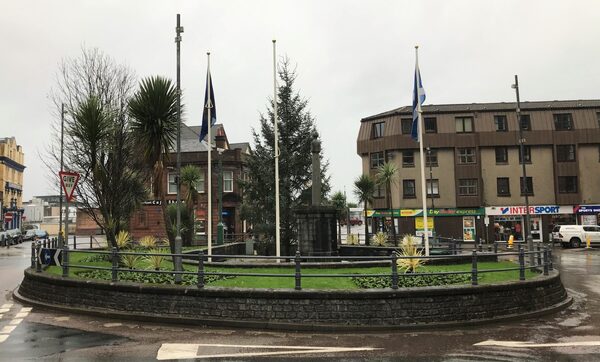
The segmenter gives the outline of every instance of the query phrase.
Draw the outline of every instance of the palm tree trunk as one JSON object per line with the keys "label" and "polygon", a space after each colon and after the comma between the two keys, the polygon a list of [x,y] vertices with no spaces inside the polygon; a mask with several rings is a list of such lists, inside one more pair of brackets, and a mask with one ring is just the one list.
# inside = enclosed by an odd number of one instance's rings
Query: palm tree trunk
{"label": "palm tree trunk", "polygon": [[392,200],[391,190],[391,186],[388,181],[387,187],[388,205],[388,206],[390,213],[392,228],[392,235],[394,242],[394,246],[398,246],[396,234],[395,221],[393,213]]}
{"label": "palm tree trunk", "polygon": [[367,203],[365,200],[364,204],[364,208],[365,224],[365,245],[368,246],[370,245],[369,241],[368,232],[368,228],[367,209]]}
{"label": "palm tree trunk", "polygon": [[[175,247],[174,242],[175,236],[173,232],[173,228],[171,220],[168,213],[167,206],[166,197],[164,192],[160,192],[161,204],[161,208],[163,216],[163,220],[165,225],[165,229],[170,248],[171,254],[175,254]],[[175,263],[175,260],[172,261]]]}

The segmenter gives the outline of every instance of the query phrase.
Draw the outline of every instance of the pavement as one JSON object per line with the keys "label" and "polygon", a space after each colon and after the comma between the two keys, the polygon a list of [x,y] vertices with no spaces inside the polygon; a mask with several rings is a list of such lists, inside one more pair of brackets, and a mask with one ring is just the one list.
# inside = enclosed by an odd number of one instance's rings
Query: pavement
{"label": "pavement", "polygon": [[22,277],[22,270],[29,265],[29,243],[24,243],[8,251],[0,249],[0,286],[3,293],[0,297],[0,361],[13,360],[82,361],[92,360],[129,361],[168,360],[244,360],[319,359],[401,361],[600,361],[600,249],[554,250],[555,266],[560,270],[563,283],[575,301],[570,307],[554,315],[475,327],[411,331],[333,333],[326,330],[316,333],[214,328],[133,322],[72,314],[23,306],[11,299],[11,291],[17,287]]}

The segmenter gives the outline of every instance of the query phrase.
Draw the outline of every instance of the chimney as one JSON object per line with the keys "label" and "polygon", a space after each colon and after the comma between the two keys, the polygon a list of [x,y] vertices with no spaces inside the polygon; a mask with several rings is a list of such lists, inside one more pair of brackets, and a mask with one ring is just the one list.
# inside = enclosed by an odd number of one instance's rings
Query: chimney
{"label": "chimney", "polygon": [[218,127],[216,132],[215,139],[215,144],[217,148],[226,149],[227,149],[227,145],[225,133],[223,128],[222,127]]}

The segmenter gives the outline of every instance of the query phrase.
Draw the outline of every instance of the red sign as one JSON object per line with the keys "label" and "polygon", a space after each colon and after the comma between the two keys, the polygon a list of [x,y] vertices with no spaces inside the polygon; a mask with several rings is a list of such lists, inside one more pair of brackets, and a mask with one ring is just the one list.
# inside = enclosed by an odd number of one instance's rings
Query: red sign
{"label": "red sign", "polygon": [[71,201],[73,198],[73,194],[78,181],[80,176],[78,173],[74,172],[61,171],[59,174],[61,182],[67,201]]}
{"label": "red sign", "polygon": [[13,214],[11,213],[5,213],[4,217],[4,221],[7,222],[9,222],[13,220]]}

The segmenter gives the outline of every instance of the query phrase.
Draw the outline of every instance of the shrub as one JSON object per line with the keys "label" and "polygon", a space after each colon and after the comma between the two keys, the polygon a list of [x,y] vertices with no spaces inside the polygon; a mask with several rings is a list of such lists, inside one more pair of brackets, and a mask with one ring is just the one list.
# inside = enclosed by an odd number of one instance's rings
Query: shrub
{"label": "shrub", "polygon": [[386,233],[379,231],[381,232],[378,232],[374,235],[372,240],[375,246],[385,246],[387,242],[387,234],[384,234]]}
{"label": "shrub", "polygon": [[[174,279],[172,274],[164,273],[159,274],[155,273],[129,272],[119,272],[119,281],[156,284],[174,284]],[[75,273],[78,277],[88,279],[111,280],[111,271],[107,270],[93,270],[89,271],[83,271]],[[205,283],[208,284],[218,280],[235,278],[233,276],[211,275],[206,275],[204,278]],[[197,282],[197,275],[186,275],[182,275],[182,285],[195,285]]]}
{"label": "shrub", "polygon": [[[470,274],[429,275],[420,275],[417,273],[410,276],[399,276],[398,286],[401,288],[410,287],[440,286],[443,285],[458,284],[467,283],[470,279]],[[367,289],[372,288],[391,288],[391,277],[353,277],[352,280],[358,287]]]}
{"label": "shrub", "polygon": [[157,243],[157,239],[155,237],[151,236],[144,236],[138,241],[139,245],[143,247],[143,248],[150,249],[156,248]]}
{"label": "shrub", "polygon": [[[165,260],[165,256],[159,255],[148,255],[147,257],[146,255],[146,260],[150,263],[151,267],[155,270],[160,270],[161,265],[164,260]],[[163,254],[167,252],[166,251],[161,249],[154,249],[150,250],[150,252],[151,253]]]}
{"label": "shrub", "polygon": [[359,238],[357,234],[353,234],[351,233],[347,235],[346,242],[347,245],[358,245],[359,243]]}
{"label": "shrub", "polygon": [[[417,245],[415,244],[414,235],[407,234],[403,236],[402,242],[400,246],[400,256],[409,257],[418,257],[423,255],[422,251],[418,249]],[[413,258],[407,259],[399,258],[397,262],[399,269],[407,273],[413,273],[417,271],[417,269],[421,267],[425,264],[426,260],[418,258]]]}
{"label": "shrub", "polygon": [[121,261],[123,265],[130,269],[135,269],[137,265],[141,258],[141,257],[137,255],[127,254],[125,255],[121,255]]}
{"label": "shrub", "polygon": [[130,235],[127,231],[122,230],[117,234],[116,239],[116,243],[119,250],[124,249],[129,247],[130,245],[131,240]]}

